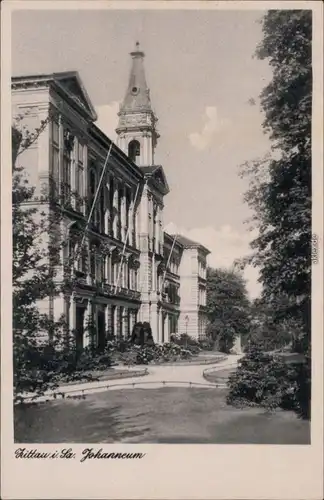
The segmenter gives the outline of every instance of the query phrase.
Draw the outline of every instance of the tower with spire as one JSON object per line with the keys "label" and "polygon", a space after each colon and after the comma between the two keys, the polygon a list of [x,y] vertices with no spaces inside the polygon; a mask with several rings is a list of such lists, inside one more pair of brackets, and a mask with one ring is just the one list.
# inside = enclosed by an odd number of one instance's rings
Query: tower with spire
{"label": "tower with spire", "polygon": [[146,80],[144,66],[144,52],[140,49],[139,42],[136,41],[135,50],[130,53],[132,59],[132,63],[127,90],[118,114],[119,118],[118,126],[116,130],[117,136],[117,144],[121,150],[125,152],[138,166],[154,166],[154,155],[159,135],[156,128],[157,118],[152,108],[149,89]]}
{"label": "tower with spire", "polygon": [[163,309],[162,296],[164,245],[163,220],[164,196],[168,194],[169,189],[165,174],[162,166],[155,163],[155,150],[159,136],[156,127],[157,119],[152,107],[144,69],[144,52],[140,49],[139,42],[136,42],[135,50],[130,53],[132,60],[127,90],[118,114],[119,122],[116,130],[118,147],[140,168],[144,175],[145,182],[137,205],[136,220],[136,225],[138,233],[138,247],[140,251],[139,286],[141,293],[141,304],[138,320],[150,322],[152,328],[154,340],[160,343],[163,337],[162,332]]}

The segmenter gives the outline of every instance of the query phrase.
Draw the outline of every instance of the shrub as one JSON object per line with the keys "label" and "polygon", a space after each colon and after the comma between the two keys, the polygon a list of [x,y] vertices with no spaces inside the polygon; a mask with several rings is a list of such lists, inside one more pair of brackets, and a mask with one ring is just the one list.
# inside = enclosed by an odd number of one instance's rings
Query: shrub
{"label": "shrub", "polygon": [[297,405],[296,394],[297,390],[296,377],[296,369],[292,364],[288,365],[268,353],[264,353],[258,346],[252,346],[246,355],[241,361],[238,368],[229,378],[229,392],[227,398],[228,404],[243,406],[247,405],[252,406],[257,405],[262,406],[268,409],[273,409],[279,407],[296,410]]}
{"label": "shrub", "polygon": [[190,351],[191,354],[197,354],[200,352],[201,348],[198,340],[186,334],[181,334],[180,336],[175,334],[173,334],[170,339],[172,344],[182,347],[189,351]]}
{"label": "shrub", "polygon": [[205,338],[203,339],[199,339],[198,342],[200,349],[208,351],[213,351],[214,349],[214,341],[210,338]]}

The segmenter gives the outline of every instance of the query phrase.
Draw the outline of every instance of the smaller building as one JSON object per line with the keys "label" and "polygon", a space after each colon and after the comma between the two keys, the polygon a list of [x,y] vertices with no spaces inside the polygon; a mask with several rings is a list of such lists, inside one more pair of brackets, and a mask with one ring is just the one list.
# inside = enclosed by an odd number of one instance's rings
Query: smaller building
{"label": "smaller building", "polygon": [[[169,260],[165,275],[164,290],[168,302],[167,323],[167,334],[177,333],[178,335],[187,334],[195,338],[204,338],[206,335],[207,317],[206,296],[206,281],[207,257],[210,251],[201,244],[180,235],[170,235],[164,232],[164,252],[165,258]],[[170,257],[171,248],[172,252]]]}

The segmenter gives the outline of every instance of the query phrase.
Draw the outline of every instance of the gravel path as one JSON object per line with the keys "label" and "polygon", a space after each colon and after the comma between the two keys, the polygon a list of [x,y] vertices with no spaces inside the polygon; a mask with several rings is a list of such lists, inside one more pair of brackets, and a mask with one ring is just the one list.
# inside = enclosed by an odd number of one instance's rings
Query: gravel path
{"label": "gravel path", "polygon": [[[146,376],[129,377],[123,381],[114,380],[105,382],[103,381],[84,383],[80,383],[59,388],[55,392],[60,398],[64,392],[64,397],[71,396],[78,396],[84,393],[90,393],[104,391],[109,387],[109,390],[114,390],[129,389],[132,387],[149,389],[162,387],[165,385],[176,387],[184,387],[188,384],[200,384],[206,387],[216,387],[216,383],[210,383],[203,377],[203,373],[206,369],[206,365],[185,365],[187,366],[176,365],[168,366],[148,365],[149,372]],[[207,369],[212,371],[221,370],[230,366],[236,366],[238,361],[243,355],[229,355],[227,359],[217,363],[213,366],[209,365]],[[36,402],[54,399],[54,391],[50,391],[41,397],[37,398]],[[129,372],[134,371],[136,368],[129,368]]]}

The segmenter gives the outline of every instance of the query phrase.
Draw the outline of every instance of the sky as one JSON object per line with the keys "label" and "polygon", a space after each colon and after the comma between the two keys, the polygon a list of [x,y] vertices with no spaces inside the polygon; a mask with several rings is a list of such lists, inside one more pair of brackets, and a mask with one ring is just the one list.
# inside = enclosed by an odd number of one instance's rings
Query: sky
{"label": "sky", "polygon": [[[155,161],[163,166],[171,192],[166,196],[164,214],[165,229],[172,233],[178,232],[200,242],[211,250],[208,263],[213,267],[230,267],[234,260],[248,254],[252,236],[244,222],[251,214],[242,199],[248,184],[238,176],[239,166],[246,161],[262,156],[269,151],[270,143],[262,128],[263,115],[260,110],[258,95],[271,78],[271,72],[267,62],[253,57],[257,45],[262,39],[260,20],[263,11],[233,11],[216,10],[202,11],[176,10],[29,11],[25,10],[12,13],[12,72],[14,76],[32,74],[78,70],[98,115],[97,125],[114,140],[118,107],[126,91],[131,61],[129,54],[138,39],[145,54],[145,69],[152,103],[159,120],[158,126],[161,137],[156,150]],[[250,298],[258,296],[260,289],[257,279],[257,270],[249,268],[244,272]],[[256,104],[249,104],[252,98]]]}

